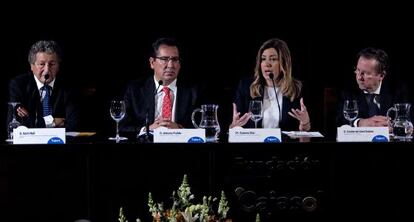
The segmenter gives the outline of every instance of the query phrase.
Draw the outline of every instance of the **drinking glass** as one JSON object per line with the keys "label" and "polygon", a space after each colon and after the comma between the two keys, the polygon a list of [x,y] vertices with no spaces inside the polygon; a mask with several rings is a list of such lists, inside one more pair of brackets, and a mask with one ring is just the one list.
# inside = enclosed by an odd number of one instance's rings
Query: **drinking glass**
{"label": "drinking glass", "polygon": [[125,116],[126,111],[125,102],[122,100],[112,100],[110,106],[110,114],[112,118],[116,123],[116,136],[114,137],[110,137],[109,140],[114,140],[117,142],[121,141],[122,140],[127,140],[127,138],[125,137],[120,137],[119,134],[119,123]]}
{"label": "drinking glass", "polygon": [[352,122],[357,118],[358,114],[358,105],[356,100],[345,100],[344,103],[343,112],[345,119],[347,119],[349,121],[349,125],[352,126]]}
{"label": "drinking glass", "polygon": [[20,104],[20,102],[8,102],[8,104],[12,106],[12,120],[9,122],[8,127],[8,139],[5,141],[10,142],[14,141],[13,140],[13,133],[14,129],[20,126],[21,125],[20,122],[17,121],[16,116],[16,106]]}
{"label": "drinking glass", "polygon": [[254,121],[255,125],[255,128],[257,128],[257,124],[262,118],[262,101],[252,100],[249,105],[249,111],[251,114],[251,120]]}

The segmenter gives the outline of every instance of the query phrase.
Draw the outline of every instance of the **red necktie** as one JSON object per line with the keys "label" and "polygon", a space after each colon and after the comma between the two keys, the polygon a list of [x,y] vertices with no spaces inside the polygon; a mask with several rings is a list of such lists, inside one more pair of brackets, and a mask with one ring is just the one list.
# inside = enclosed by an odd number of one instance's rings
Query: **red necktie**
{"label": "red necktie", "polygon": [[162,116],[163,118],[167,118],[171,119],[172,113],[172,106],[170,90],[168,87],[163,87],[164,97],[163,96],[162,111]]}

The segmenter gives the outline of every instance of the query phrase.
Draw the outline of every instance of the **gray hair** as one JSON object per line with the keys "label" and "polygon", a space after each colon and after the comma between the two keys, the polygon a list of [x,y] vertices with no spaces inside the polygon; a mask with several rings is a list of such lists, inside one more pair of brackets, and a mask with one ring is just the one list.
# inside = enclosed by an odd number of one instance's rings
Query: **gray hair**
{"label": "gray hair", "polygon": [[28,55],[28,62],[33,65],[36,59],[36,54],[41,52],[45,53],[50,54],[56,53],[58,57],[58,61],[60,64],[61,58],[61,52],[60,48],[56,42],[52,40],[48,41],[41,40],[32,45]]}

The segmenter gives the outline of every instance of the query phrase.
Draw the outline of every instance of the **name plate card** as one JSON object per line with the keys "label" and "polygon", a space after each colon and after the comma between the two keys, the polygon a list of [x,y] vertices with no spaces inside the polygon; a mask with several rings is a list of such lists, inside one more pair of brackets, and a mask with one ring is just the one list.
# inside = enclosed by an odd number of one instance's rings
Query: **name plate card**
{"label": "name plate card", "polygon": [[282,141],[280,128],[268,128],[262,129],[264,128],[256,129],[245,129],[240,127],[236,127],[229,130],[229,143],[254,143],[252,142],[261,143],[279,143]]}
{"label": "name plate card", "polygon": [[160,127],[154,130],[154,143],[205,143],[206,140],[205,135],[205,129],[169,129],[164,127]]}
{"label": "name plate card", "polygon": [[337,128],[337,141],[340,142],[388,142],[389,140],[389,131],[388,127],[351,127],[346,125]]}
{"label": "name plate card", "polygon": [[66,144],[65,128],[29,128],[22,126],[21,126],[13,130],[13,144]]}

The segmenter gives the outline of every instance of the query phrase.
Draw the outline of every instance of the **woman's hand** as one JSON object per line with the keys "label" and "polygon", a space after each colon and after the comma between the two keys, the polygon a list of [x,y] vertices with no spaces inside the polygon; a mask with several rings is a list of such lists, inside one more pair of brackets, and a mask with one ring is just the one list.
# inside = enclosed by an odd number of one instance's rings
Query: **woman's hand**
{"label": "woman's hand", "polygon": [[296,119],[300,121],[299,128],[300,131],[309,131],[311,127],[309,115],[307,111],[305,104],[304,106],[303,97],[302,99],[301,97],[300,102],[301,109],[291,109],[291,112],[288,112],[289,115]]}
{"label": "woman's hand", "polygon": [[237,107],[235,103],[233,103],[233,117],[232,122],[229,128],[231,128],[230,129],[238,126],[242,127],[243,126],[247,123],[251,116],[251,114],[249,113],[245,113],[241,118],[240,116],[240,112],[237,112]]}

